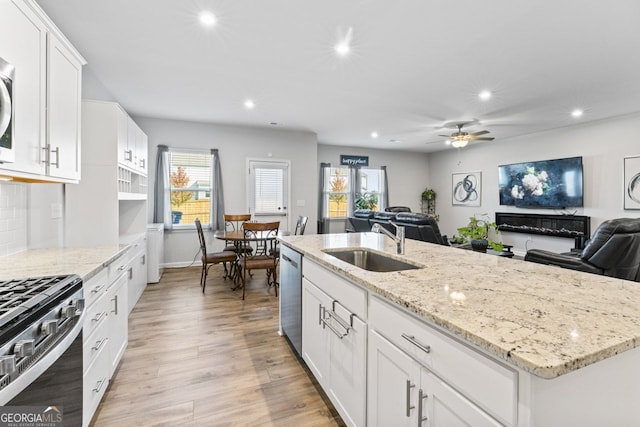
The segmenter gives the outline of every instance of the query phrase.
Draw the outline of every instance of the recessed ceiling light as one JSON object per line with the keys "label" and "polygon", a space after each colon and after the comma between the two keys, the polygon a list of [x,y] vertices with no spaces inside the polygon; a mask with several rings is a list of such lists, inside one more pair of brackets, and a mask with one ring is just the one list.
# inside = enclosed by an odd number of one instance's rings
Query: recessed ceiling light
{"label": "recessed ceiling light", "polygon": [[478,95],[481,100],[485,101],[489,100],[492,96],[492,93],[488,90],[483,90]]}
{"label": "recessed ceiling light", "polygon": [[371,134],[371,138],[376,139],[380,136],[379,135],[378,132],[374,131]]}
{"label": "recessed ceiling light", "polygon": [[255,108],[255,104],[253,100],[249,99],[248,99],[244,101],[244,104],[245,108],[250,110]]}
{"label": "recessed ceiling light", "polygon": [[199,17],[200,21],[204,26],[211,27],[215,25],[217,21],[217,19],[215,15],[211,12],[207,11],[204,11],[200,13]]}
{"label": "recessed ceiling light", "polygon": [[351,44],[353,33],[353,28],[350,27],[344,37],[341,37],[338,41],[334,46],[334,49],[337,55],[341,57],[346,57],[350,53],[351,49]]}
{"label": "recessed ceiling light", "polygon": [[572,117],[577,118],[581,117],[584,113],[584,111],[580,109],[576,109],[571,112]]}

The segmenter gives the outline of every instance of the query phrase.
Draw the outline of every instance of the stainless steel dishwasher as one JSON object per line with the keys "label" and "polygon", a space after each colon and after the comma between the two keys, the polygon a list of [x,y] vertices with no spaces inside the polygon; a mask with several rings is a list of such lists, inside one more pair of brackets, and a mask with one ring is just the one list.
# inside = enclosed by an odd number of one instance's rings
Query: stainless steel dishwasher
{"label": "stainless steel dishwasher", "polygon": [[281,327],[283,335],[287,336],[296,352],[301,356],[302,334],[302,254],[299,253],[285,245],[280,245],[280,305]]}

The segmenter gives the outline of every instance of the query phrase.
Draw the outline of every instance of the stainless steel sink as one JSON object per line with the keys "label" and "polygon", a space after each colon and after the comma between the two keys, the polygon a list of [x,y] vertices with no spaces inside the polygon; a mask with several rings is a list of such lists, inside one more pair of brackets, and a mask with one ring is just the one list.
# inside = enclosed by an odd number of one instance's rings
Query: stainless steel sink
{"label": "stainless steel sink", "polygon": [[343,261],[365,270],[377,272],[391,272],[408,270],[421,268],[421,267],[392,258],[364,249],[357,249],[353,250],[325,250],[324,252]]}

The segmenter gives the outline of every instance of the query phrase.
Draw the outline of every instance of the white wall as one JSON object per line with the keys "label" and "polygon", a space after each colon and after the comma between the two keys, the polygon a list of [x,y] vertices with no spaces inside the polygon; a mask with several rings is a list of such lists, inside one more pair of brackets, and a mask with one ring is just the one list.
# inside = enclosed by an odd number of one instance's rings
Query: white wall
{"label": "white wall", "polygon": [[[584,180],[584,208],[577,208],[577,214],[590,216],[592,233],[603,220],[620,217],[640,217],[640,211],[623,211],[623,156],[640,155],[640,145],[637,140],[640,133],[640,114],[627,116],[559,129],[506,140],[500,140],[499,132],[495,132],[496,141],[481,143],[458,150],[452,149],[429,155],[429,181],[437,193],[437,209],[440,216],[440,225],[442,233],[450,235],[455,234],[456,228],[466,225],[469,217],[476,213],[488,213],[492,218],[495,212],[512,212],[558,214],[563,212],[551,210],[521,209],[510,206],[500,206],[498,195],[498,165],[575,156],[583,156]],[[452,206],[452,173],[482,171],[481,207],[470,207]],[[514,245],[517,253],[524,253],[526,249],[538,248],[556,251],[568,251],[574,244],[573,239],[559,238],[503,232],[501,237],[505,243]]]}
{"label": "white wall", "polygon": [[26,250],[27,246],[27,184],[11,183],[0,183],[0,256],[8,255]]}
{"label": "white wall", "polygon": [[[177,148],[204,149],[218,148],[220,154],[226,213],[248,213],[246,189],[247,170],[246,166],[247,158],[283,159],[291,161],[291,204],[289,212],[293,227],[298,214],[309,217],[306,234],[316,233],[317,219],[317,174],[318,167],[316,134],[310,132],[281,130],[277,128],[263,128],[220,125],[138,117],[134,117],[135,121],[148,136],[149,142],[149,210],[148,220],[152,223],[153,207],[153,188],[157,145],[162,144]],[[199,246],[195,230],[165,232],[165,265],[170,266],[186,265],[197,258]],[[213,241],[210,235],[208,235],[208,251],[221,250],[222,242]],[[304,201],[304,206],[296,206],[296,201]]]}
{"label": "white wall", "polygon": [[[424,153],[371,149],[359,147],[347,147],[318,144],[318,168],[320,163],[330,163],[336,166],[340,166],[340,154],[369,156],[369,166],[374,167],[387,166],[389,193],[389,206],[409,206],[412,211],[420,212],[421,206],[421,194],[424,189],[429,186],[428,161],[428,155]],[[332,220],[330,228],[331,232],[344,232],[345,221]]]}

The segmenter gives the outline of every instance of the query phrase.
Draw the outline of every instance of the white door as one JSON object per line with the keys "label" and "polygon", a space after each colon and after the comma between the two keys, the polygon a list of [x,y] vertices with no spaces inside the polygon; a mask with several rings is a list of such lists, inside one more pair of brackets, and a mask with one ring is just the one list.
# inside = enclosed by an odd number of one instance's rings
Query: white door
{"label": "white door", "polygon": [[305,278],[304,277],[303,282],[302,307],[302,355],[304,360],[320,384],[326,389],[330,386],[329,369],[329,329],[323,328],[321,321],[321,308],[330,306],[332,300],[323,292]]}
{"label": "white door", "polygon": [[[358,426],[365,426],[366,406],[366,367],[367,325],[355,316],[351,320],[349,314],[345,315],[345,311],[339,310],[340,304],[335,304],[337,313],[351,328],[346,335],[341,337],[331,331],[329,332],[330,342],[329,362],[331,387],[329,391],[337,408],[347,425]],[[344,330],[337,322],[333,321],[333,325],[342,336]],[[332,309],[331,304],[326,310]]]}
{"label": "white door", "polygon": [[290,228],[288,211],[289,201],[289,176],[290,162],[283,160],[272,160],[248,159],[248,189],[247,193],[249,198],[248,203],[249,211],[252,215],[254,220],[262,222],[280,221],[280,230],[287,231],[291,231]]}
{"label": "white door", "polygon": [[367,403],[368,413],[367,425],[374,427],[399,426],[416,426],[418,422],[417,418],[418,406],[418,394],[420,386],[420,378],[421,368],[415,361],[398,348],[376,332],[373,329],[369,335],[368,392],[368,399]]}

